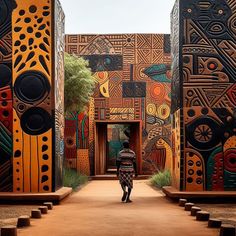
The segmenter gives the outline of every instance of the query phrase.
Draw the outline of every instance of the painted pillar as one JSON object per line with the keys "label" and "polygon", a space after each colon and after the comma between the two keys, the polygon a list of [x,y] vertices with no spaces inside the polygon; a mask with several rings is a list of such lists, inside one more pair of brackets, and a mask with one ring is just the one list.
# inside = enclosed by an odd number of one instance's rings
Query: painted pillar
{"label": "painted pillar", "polygon": [[[0,118],[1,138],[1,142],[0,156],[7,157],[5,163],[0,162],[0,178],[2,179],[5,172],[9,174],[8,182],[4,183],[0,181],[1,186],[0,191],[12,191],[17,193],[28,192],[51,192],[56,190],[62,186],[63,145],[64,111],[63,102],[64,72],[63,58],[64,46],[64,14],[58,1],[51,0],[15,1],[8,1],[2,0],[1,5],[0,24],[4,24],[0,29],[1,54],[6,55],[5,61],[0,60],[0,65],[4,70],[3,77],[0,78],[1,82],[0,92],[5,91],[0,95],[6,99],[1,102],[5,104],[13,105],[9,111],[5,108],[4,113],[8,120]],[[6,143],[1,143],[3,139]]]}
{"label": "painted pillar", "polygon": [[236,48],[236,2],[233,0],[218,0],[214,1],[208,0],[177,0],[172,12],[172,69],[173,73],[172,86],[172,112],[173,116],[172,131],[172,135],[174,155],[174,180],[175,186],[181,190],[191,191],[214,190],[236,190],[236,102],[235,98],[236,84],[236,58],[235,54]]}

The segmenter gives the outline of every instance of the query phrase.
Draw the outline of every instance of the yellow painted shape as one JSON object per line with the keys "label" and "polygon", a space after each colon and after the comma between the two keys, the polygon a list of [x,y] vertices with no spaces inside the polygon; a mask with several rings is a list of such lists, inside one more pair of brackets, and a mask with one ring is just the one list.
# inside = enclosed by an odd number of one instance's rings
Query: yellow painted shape
{"label": "yellow painted shape", "polygon": [[30,137],[31,147],[31,151],[30,149],[31,157],[31,192],[38,192],[38,181],[39,183],[38,176],[38,158],[39,158],[38,154],[38,150],[37,137],[36,136],[32,136]]}
{"label": "yellow painted shape", "polygon": [[24,145],[23,148],[23,162],[24,180],[24,192],[31,192],[31,168],[30,170],[31,164],[31,155],[30,148],[30,136],[24,133],[23,134]]}
{"label": "yellow painted shape", "polygon": [[229,138],[228,139],[225,143],[224,146],[224,152],[229,149],[235,149],[236,145],[236,136],[232,136]]}
{"label": "yellow painted shape", "polygon": [[[52,141],[51,143],[52,135],[52,129],[50,129],[50,130],[43,134],[38,136],[38,147],[39,165],[39,192],[51,192],[52,190],[52,162],[51,158],[52,148]],[[48,180],[42,183],[42,181],[41,181],[43,176],[47,176],[48,178]],[[42,170],[43,165],[44,165],[48,166],[48,170],[44,172]],[[45,151],[42,150],[43,145],[47,145],[47,150]],[[48,159],[46,160],[43,159],[43,155],[48,155]],[[47,141],[42,140],[47,137]],[[43,189],[48,186],[48,190]]]}
{"label": "yellow painted shape", "polygon": [[[23,178],[23,158],[22,153],[24,143],[23,140],[23,135],[22,131],[20,127],[20,121],[16,113],[15,109],[13,109],[13,124],[14,128],[13,135],[13,150],[14,148],[13,157],[13,192],[21,193],[24,191],[23,184],[24,179]],[[14,157],[14,152],[18,150],[21,151],[21,153],[20,157]]]}
{"label": "yellow painted shape", "polygon": [[107,98],[109,98],[110,97],[109,92],[109,81],[106,81],[105,83],[100,86],[100,92],[102,95],[103,96]]}
{"label": "yellow painted shape", "polygon": [[156,147],[159,148],[165,148],[166,152],[165,170],[172,170],[172,151],[170,146],[164,139],[160,138],[156,143]]}
{"label": "yellow painted shape", "polygon": [[157,117],[159,117],[159,118],[164,120],[168,118],[170,115],[170,107],[166,104],[162,104],[162,105],[158,107],[157,112]]}
{"label": "yellow painted shape", "polygon": [[[45,0],[34,0],[28,1],[16,0],[17,8],[13,11],[12,18],[12,28],[13,54],[12,58],[14,63],[19,55],[23,56],[22,57],[21,62],[14,68],[13,66],[13,86],[16,79],[19,75],[25,71],[30,70],[35,70],[40,71],[47,76],[50,83],[51,83],[52,57],[52,34],[51,29],[52,21],[51,23],[52,16],[51,1]],[[39,56],[42,56],[44,58],[48,68],[48,73],[44,68],[39,61]],[[44,16],[43,13],[45,10],[42,8],[46,6],[50,8],[45,11],[50,12],[49,16]],[[37,10],[35,13],[31,13],[29,9],[32,6],[36,6]],[[47,52],[44,51],[39,48],[42,42],[46,48]],[[27,60],[30,52],[34,52],[36,54],[29,60]],[[45,43],[43,43],[43,38],[47,39],[50,45],[49,46]],[[25,67],[18,72],[19,69],[22,63],[25,63]],[[29,46],[29,40],[31,37],[34,41],[33,44]],[[25,13],[22,17],[18,13],[24,9]],[[22,52],[21,49],[23,45],[27,47],[26,51]],[[25,18],[30,18],[30,23],[25,23]],[[38,28],[43,25],[46,27],[42,30],[38,30]],[[41,37],[36,37],[35,34],[39,32],[41,33]],[[42,22],[38,24],[37,20],[42,18]],[[26,35],[24,39],[20,38],[22,34]],[[17,27],[22,30],[16,32],[15,30]],[[29,33],[28,31],[30,26],[33,31]],[[35,65],[31,66],[33,61],[37,61]],[[45,33],[49,31],[50,37]],[[16,44],[17,41],[20,41],[20,45]]]}
{"label": "yellow painted shape", "polygon": [[89,154],[89,150],[87,149],[78,149],[77,152],[77,171],[79,171],[79,172],[88,176],[90,176],[90,169]]}
{"label": "yellow painted shape", "polygon": [[146,107],[147,114],[154,116],[156,116],[156,114],[157,108],[156,110],[156,105],[152,103],[150,103],[147,105],[147,109]]}

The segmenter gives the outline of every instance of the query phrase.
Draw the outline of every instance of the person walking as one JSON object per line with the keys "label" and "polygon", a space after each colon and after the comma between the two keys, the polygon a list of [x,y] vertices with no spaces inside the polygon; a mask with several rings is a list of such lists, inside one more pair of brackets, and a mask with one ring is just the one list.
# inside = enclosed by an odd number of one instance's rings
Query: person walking
{"label": "person walking", "polygon": [[138,176],[137,171],[136,159],[136,155],[134,151],[130,149],[129,143],[128,139],[123,142],[123,148],[118,154],[116,162],[117,168],[117,176],[119,179],[119,181],[123,191],[122,202],[131,203],[130,197],[133,186],[133,181],[134,173],[136,178]]}

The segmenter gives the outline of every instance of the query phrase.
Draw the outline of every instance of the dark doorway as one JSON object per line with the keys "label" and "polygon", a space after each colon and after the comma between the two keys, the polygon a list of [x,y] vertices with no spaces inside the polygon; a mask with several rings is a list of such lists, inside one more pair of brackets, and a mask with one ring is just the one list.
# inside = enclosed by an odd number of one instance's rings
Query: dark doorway
{"label": "dark doorway", "polygon": [[119,152],[122,148],[123,140],[130,140],[130,146],[135,152],[137,156],[137,163],[140,174],[141,170],[141,127],[141,121],[131,121],[129,122],[96,122],[95,139],[95,175],[115,174],[116,170],[116,159]]}

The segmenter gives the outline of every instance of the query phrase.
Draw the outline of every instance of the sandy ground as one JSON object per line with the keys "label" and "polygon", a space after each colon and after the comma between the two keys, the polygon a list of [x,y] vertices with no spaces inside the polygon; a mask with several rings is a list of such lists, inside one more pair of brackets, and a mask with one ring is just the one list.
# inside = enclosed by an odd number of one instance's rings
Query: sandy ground
{"label": "sandy ground", "polygon": [[16,225],[17,223],[17,218],[20,216],[25,215],[29,215],[30,217],[31,211],[31,210],[36,208],[39,206],[27,205],[0,205],[0,227],[7,225]]}
{"label": "sandy ground", "polygon": [[18,230],[18,236],[42,236],[126,236],[177,236],[219,236],[218,230],[207,228],[207,222],[197,222],[194,217],[189,216],[189,212],[186,212],[176,204],[171,202],[162,195],[162,193],[155,190],[146,184],[146,181],[138,180],[134,184],[134,189],[132,197],[133,203],[123,203],[120,201],[121,195],[121,190],[118,181],[92,181],[80,191],[74,194],[60,205],[57,206],[40,220],[32,220],[32,226],[27,228]]}
{"label": "sandy ground", "polygon": [[223,223],[231,224],[236,226],[236,204],[228,203],[230,204],[195,204],[198,206],[202,209],[207,211],[210,212],[212,218],[216,218],[222,220],[222,224]]}

